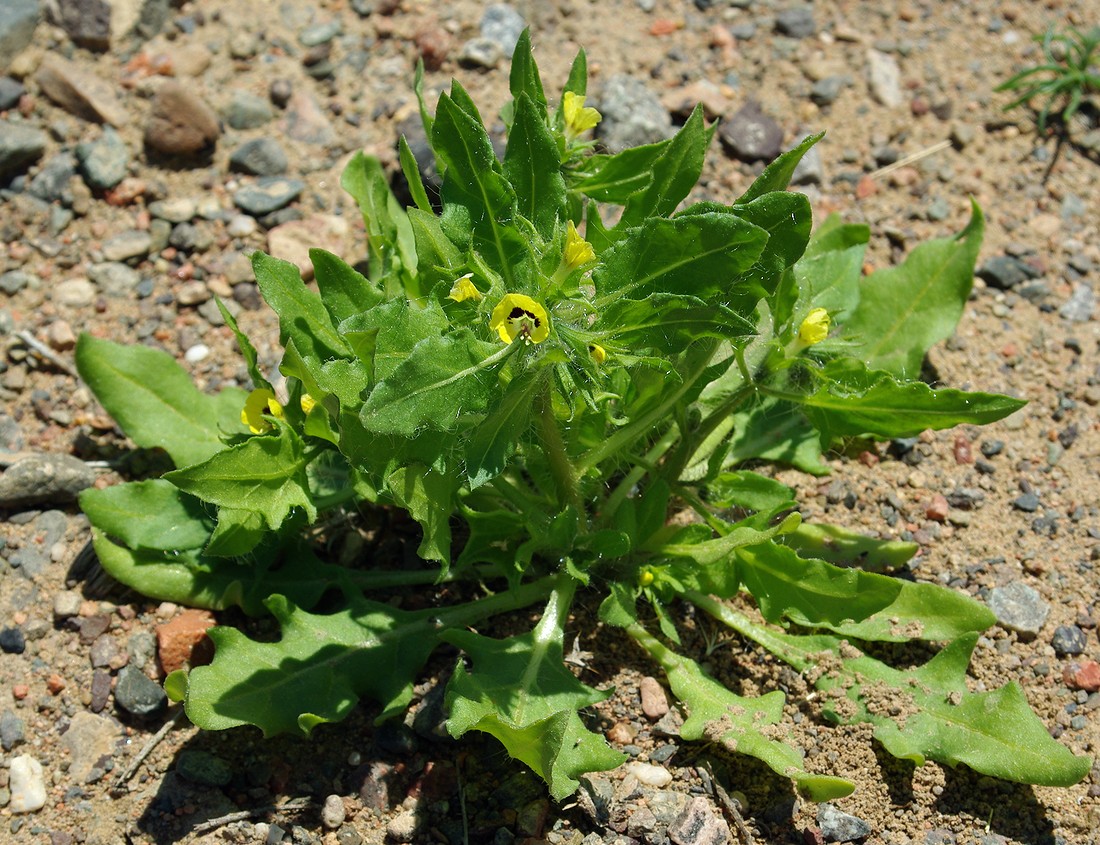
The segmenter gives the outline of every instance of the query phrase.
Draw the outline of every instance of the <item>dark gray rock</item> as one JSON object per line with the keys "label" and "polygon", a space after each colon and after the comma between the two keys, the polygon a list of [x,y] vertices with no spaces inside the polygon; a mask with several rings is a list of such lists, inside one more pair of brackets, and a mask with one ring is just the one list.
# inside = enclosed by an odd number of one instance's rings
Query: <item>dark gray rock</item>
{"label": "dark gray rock", "polygon": [[652,143],[672,137],[674,133],[671,116],[658,97],[642,80],[628,75],[618,74],[609,78],[600,95],[597,106],[603,117],[596,129],[597,135],[606,147],[614,153],[630,147]]}
{"label": "dark gray rock", "polygon": [[[39,0],[4,0],[0,5],[0,71],[5,71],[17,55],[31,43],[36,28],[42,16],[42,6]],[[4,133],[0,126],[0,138]]]}
{"label": "dark gray rock", "polygon": [[865,821],[855,816],[845,813],[828,803],[821,803],[818,808],[817,821],[826,842],[849,842],[869,836],[872,832],[871,826]]}
{"label": "dark gray rock", "polygon": [[195,749],[185,749],[179,753],[176,764],[176,770],[179,775],[190,782],[202,785],[219,787],[227,785],[231,780],[233,773],[231,766],[223,759],[211,753]]}
{"label": "dark gray rock", "polygon": [[276,79],[271,82],[269,88],[269,97],[272,103],[278,108],[282,109],[287,106],[293,93],[293,85],[288,79]]}
{"label": "dark gray rock", "polygon": [[75,44],[92,50],[105,51],[110,48],[112,7],[106,0],[54,0],[53,4],[54,16],[61,27]]}
{"label": "dark gray rock", "polygon": [[743,22],[732,25],[729,29],[730,34],[737,40],[749,40],[753,38],[757,31],[757,25],[753,22]]}
{"label": "dark gray rock", "polygon": [[301,194],[305,187],[305,183],[297,179],[277,177],[262,177],[253,184],[244,186],[237,190],[233,198],[235,204],[242,210],[254,216],[262,216],[286,207]]}
{"label": "dark gray rock", "polygon": [[37,129],[23,124],[0,120],[0,181],[24,171],[28,166],[42,156],[48,140],[45,133]]}
{"label": "dark gray rock", "polygon": [[243,130],[261,127],[272,120],[274,113],[268,100],[246,91],[233,91],[230,102],[225,111],[225,118],[228,125],[235,129]]}
{"label": "dark gray rock", "polygon": [[713,811],[710,801],[702,797],[696,797],[668,827],[667,833],[670,841],[678,845],[724,845],[732,841],[732,835],[725,821]]}
{"label": "dark gray rock", "polygon": [[114,692],[116,705],[124,711],[135,716],[150,716],[158,714],[167,707],[167,698],[162,688],[155,682],[150,679],[139,669],[132,665],[127,665],[119,672]]}
{"label": "dark gray rock", "polygon": [[1092,319],[1096,308],[1096,297],[1094,292],[1088,284],[1082,283],[1076,283],[1070,297],[1059,310],[1059,315],[1064,319],[1071,322],[1087,322]]}
{"label": "dark gray rock", "polygon": [[29,274],[20,270],[10,270],[0,275],[0,291],[9,295],[13,295],[26,288],[32,283],[33,277]]}
{"label": "dark gray rock", "polygon": [[24,86],[16,80],[10,77],[5,76],[0,78],[0,111],[8,110],[15,107],[25,92]]}
{"label": "dark gray rock", "polygon": [[814,19],[812,7],[806,6],[800,6],[786,9],[777,13],[775,20],[776,32],[794,38],[806,38],[815,34],[817,27]]}
{"label": "dark gray rock", "polygon": [[765,161],[772,161],[782,151],[783,132],[778,123],[765,113],[758,102],[750,100],[746,105],[719,126],[719,136],[736,158],[746,162]]}
{"label": "dark gray rock", "polygon": [[130,151],[123,140],[113,128],[107,127],[100,138],[94,141],[81,143],[77,146],[76,153],[85,182],[95,190],[106,190],[118,184],[128,173],[131,157]]}
{"label": "dark gray rock", "polygon": [[846,75],[832,75],[821,79],[814,83],[811,89],[810,98],[814,103],[820,106],[831,105],[839,96],[842,90],[851,83],[851,78]]}
{"label": "dark gray rock", "polygon": [[0,630],[0,650],[8,654],[21,654],[25,651],[26,645],[25,635],[21,629],[17,627],[6,627]]}
{"label": "dark gray rock", "polygon": [[1002,290],[1007,290],[1028,280],[1038,278],[1041,274],[1034,266],[1016,257],[1007,255],[993,256],[983,263],[977,270],[975,274],[990,286]]}
{"label": "dark gray rock", "polygon": [[1049,607],[1034,589],[1021,582],[1013,582],[1002,587],[996,587],[991,590],[987,602],[990,609],[1003,627],[1015,631],[1023,637],[1032,638],[1041,630],[1049,614]]}
{"label": "dark gray rock", "polygon": [[1063,625],[1057,627],[1052,637],[1051,643],[1057,655],[1061,657],[1083,654],[1087,645],[1087,635],[1081,628],[1075,625]]}
{"label": "dark gray rock", "polygon": [[62,152],[54,155],[47,160],[32,180],[27,190],[31,194],[46,202],[59,202],[67,206],[71,204],[73,199],[69,183],[76,173],[77,163],[76,158],[68,152]]}
{"label": "dark gray rock", "polygon": [[58,453],[44,453],[29,456],[9,466],[0,478],[0,508],[12,509],[45,503],[70,503],[76,500],[78,493],[95,483],[96,472],[75,457]]}
{"label": "dark gray rock", "polygon": [[258,176],[272,176],[285,173],[288,166],[288,158],[282,147],[273,138],[265,137],[246,142],[231,153],[229,162],[231,170]]}
{"label": "dark gray rock", "polygon": [[5,710],[0,717],[0,746],[6,752],[25,739],[25,726],[23,720],[10,710]]}
{"label": "dark gray rock", "polygon": [[514,51],[516,44],[526,25],[524,18],[518,11],[509,4],[501,3],[494,3],[486,7],[480,22],[480,33],[482,37],[493,40],[498,44],[505,55],[510,57]]}

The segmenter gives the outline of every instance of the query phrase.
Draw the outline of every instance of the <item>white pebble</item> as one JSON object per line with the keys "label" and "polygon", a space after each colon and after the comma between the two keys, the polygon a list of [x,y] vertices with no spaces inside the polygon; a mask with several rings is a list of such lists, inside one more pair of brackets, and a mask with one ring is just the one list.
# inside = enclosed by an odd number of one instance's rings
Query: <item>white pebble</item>
{"label": "white pebble", "polygon": [[228,234],[233,237],[244,237],[252,234],[257,230],[258,225],[255,219],[248,215],[238,214],[230,218],[227,227]]}
{"label": "white pebble", "polygon": [[46,801],[46,791],[43,768],[37,760],[29,755],[21,755],[10,760],[9,785],[11,795],[8,809],[13,813],[35,812],[43,807]]}
{"label": "white pebble", "polygon": [[326,797],[321,813],[321,820],[324,827],[329,830],[334,830],[340,827],[343,823],[346,816],[346,812],[344,804],[339,795],[332,794]]}
{"label": "white pebble", "polygon": [[210,353],[210,348],[204,344],[200,343],[192,346],[185,351],[184,358],[189,363],[196,363],[208,357]]}
{"label": "white pebble", "polygon": [[629,774],[633,775],[639,782],[645,785],[660,788],[667,786],[673,779],[672,773],[660,766],[639,762],[632,762],[626,767]]}

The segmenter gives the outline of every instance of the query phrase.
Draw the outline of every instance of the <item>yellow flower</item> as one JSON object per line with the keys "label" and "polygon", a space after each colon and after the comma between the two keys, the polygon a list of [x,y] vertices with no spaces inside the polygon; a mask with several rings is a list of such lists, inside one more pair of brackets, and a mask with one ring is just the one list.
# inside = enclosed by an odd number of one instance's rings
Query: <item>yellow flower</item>
{"label": "yellow flower", "polygon": [[317,404],[315,399],[309,393],[303,393],[300,398],[300,406],[303,413],[308,414]]}
{"label": "yellow flower", "polygon": [[545,308],[530,297],[522,294],[506,294],[492,311],[489,327],[496,330],[501,340],[506,343],[510,343],[518,336],[522,336],[526,343],[540,343],[549,336],[550,324]]}
{"label": "yellow flower", "polygon": [[247,425],[253,434],[260,434],[272,429],[274,425],[264,418],[264,414],[268,414],[279,419],[284,419],[283,407],[276,399],[275,394],[268,388],[257,388],[250,392],[241,413],[241,423]]}
{"label": "yellow flower", "polygon": [[455,280],[448,297],[457,302],[461,302],[471,299],[478,301],[482,299],[483,295],[471,281],[473,273],[468,273]]}
{"label": "yellow flower", "polygon": [[640,572],[638,579],[640,586],[645,587],[649,586],[654,582],[655,578],[654,574],[650,569],[646,568]]}
{"label": "yellow flower", "polygon": [[798,339],[807,346],[816,344],[826,339],[830,328],[830,317],[825,308],[816,308],[811,310],[802,322],[798,331]]}
{"label": "yellow flower", "polygon": [[602,117],[596,108],[585,107],[585,97],[571,92],[565,92],[562,102],[566,133],[570,138],[574,138],[586,131],[595,127]]}
{"label": "yellow flower", "polygon": [[607,358],[607,352],[603,347],[597,344],[590,344],[588,347],[590,353],[597,364],[603,364]]}
{"label": "yellow flower", "polygon": [[568,222],[563,258],[569,268],[574,269],[594,260],[595,254],[592,245],[581,237],[572,221]]}

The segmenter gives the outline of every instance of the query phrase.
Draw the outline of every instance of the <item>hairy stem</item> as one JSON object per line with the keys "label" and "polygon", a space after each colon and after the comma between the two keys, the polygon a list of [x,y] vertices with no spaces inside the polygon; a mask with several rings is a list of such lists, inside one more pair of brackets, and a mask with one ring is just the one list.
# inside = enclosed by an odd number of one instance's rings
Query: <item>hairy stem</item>
{"label": "hairy stem", "polygon": [[554,414],[549,380],[543,384],[538,394],[536,411],[542,448],[547,458],[557,491],[559,503],[563,507],[569,505],[573,506],[581,520],[585,520],[585,512],[579,489],[577,472],[566,450],[557,418]]}

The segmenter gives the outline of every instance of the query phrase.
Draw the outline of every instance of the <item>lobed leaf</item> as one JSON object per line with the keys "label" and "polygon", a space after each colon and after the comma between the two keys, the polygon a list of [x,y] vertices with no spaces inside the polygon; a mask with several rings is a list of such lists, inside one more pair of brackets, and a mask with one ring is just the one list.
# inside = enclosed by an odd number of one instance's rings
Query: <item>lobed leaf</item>
{"label": "lobed leaf", "polygon": [[101,489],[89,488],[81,492],[79,499],[81,508],[88,517],[95,529],[133,549],[148,549],[166,551],[201,548],[207,543],[215,523],[202,503],[165,480],[154,479],[145,481],[124,483]]}

